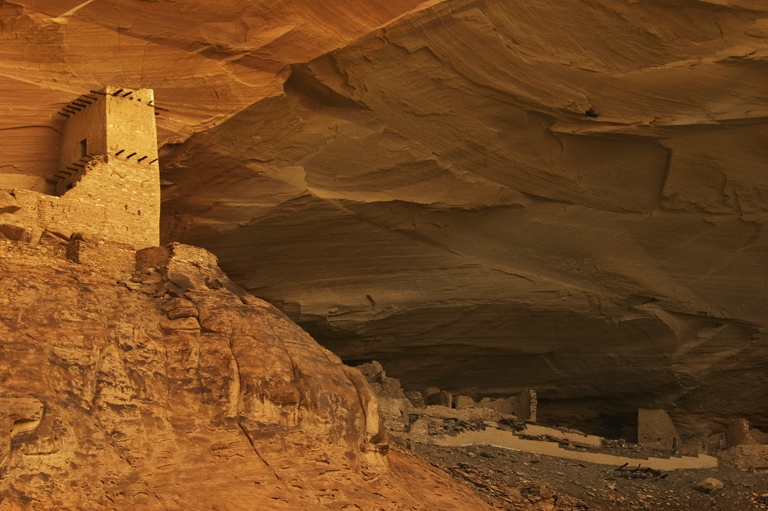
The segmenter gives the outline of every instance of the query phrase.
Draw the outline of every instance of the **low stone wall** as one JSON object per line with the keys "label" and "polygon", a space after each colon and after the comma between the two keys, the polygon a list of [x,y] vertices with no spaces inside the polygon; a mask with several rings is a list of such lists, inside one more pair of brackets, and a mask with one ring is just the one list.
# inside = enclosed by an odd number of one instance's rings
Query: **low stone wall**
{"label": "low stone wall", "polygon": [[77,199],[57,197],[22,189],[0,190],[0,224],[21,227],[28,232],[28,240],[14,239],[18,241],[38,242],[45,231],[49,231],[67,239],[74,233],[81,233],[96,239],[102,239],[108,230],[108,216],[105,206]]}
{"label": "low stone wall", "polygon": [[[482,429],[487,424],[493,424],[505,420],[509,423],[521,424],[525,421],[535,421],[536,413],[536,393],[532,390],[525,391],[519,395],[503,398],[484,398],[477,402],[470,396],[453,394],[434,387],[426,389],[422,392],[417,391],[405,392],[398,379],[388,377],[380,363],[374,361],[357,367],[366,378],[376,394],[384,420],[395,441],[399,439],[406,443],[410,441],[427,442],[435,435],[454,435],[462,431]],[[156,249],[148,249],[148,253]]]}

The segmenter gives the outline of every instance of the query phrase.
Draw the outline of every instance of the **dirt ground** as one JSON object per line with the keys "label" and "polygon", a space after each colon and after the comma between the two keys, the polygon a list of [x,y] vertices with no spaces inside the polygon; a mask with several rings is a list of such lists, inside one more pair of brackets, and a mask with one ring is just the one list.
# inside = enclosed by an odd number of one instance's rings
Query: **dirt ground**
{"label": "dirt ground", "polygon": [[[584,511],[668,510],[673,511],[749,511],[768,510],[768,475],[748,473],[728,468],[689,470],[677,470],[665,472],[633,470],[632,466],[618,467],[593,464],[488,446],[443,447],[430,444],[414,443],[411,447],[413,453],[473,488],[482,498],[498,508],[507,511]],[[693,488],[706,478],[715,478],[723,483],[722,489],[706,493]]]}

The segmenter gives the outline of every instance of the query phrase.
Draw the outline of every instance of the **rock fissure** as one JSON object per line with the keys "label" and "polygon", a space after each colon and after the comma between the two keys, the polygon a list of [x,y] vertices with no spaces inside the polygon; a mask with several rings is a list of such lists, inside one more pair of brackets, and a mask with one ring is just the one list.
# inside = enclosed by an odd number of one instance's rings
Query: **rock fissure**
{"label": "rock fissure", "polygon": [[269,470],[276,480],[277,480],[284,484],[282,479],[279,475],[274,469],[264,458],[259,452],[252,440],[250,435],[241,422],[238,419],[238,426],[241,431],[254,452],[261,461]]}
{"label": "rock fissure", "polygon": [[228,403],[229,401],[229,417],[237,417],[240,415],[241,407],[241,373],[234,345],[234,335],[231,334],[228,339],[228,346],[231,357],[230,366],[230,386]]}

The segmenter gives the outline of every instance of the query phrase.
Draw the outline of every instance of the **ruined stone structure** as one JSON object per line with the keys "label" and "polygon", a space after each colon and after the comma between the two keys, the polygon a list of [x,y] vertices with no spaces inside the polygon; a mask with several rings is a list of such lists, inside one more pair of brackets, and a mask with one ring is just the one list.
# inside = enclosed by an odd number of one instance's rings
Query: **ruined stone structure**
{"label": "ruined stone structure", "polygon": [[107,87],[102,92],[85,95],[70,103],[60,113],[68,118],[61,147],[59,169],[56,175],[56,194],[65,198],[102,206],[106,222],[97,228],[106,239],[142,247],[159,245],[160,194],[154,98],[152,89],[131,90]]}
{"label": "ruined stone structure", "polygon": [[67,119],[61,146],[59,167],[54,176],[56,197],[29,190],[15,189],[0,193],[0,235],[5,238],[37,243],[46,232],[68,239],[73,233],[79,233],[94,241],[106,241],[128,245],[133,250],[159,245],[160,185],[153,91],[148,89],[132,90],[107,87],[102,91],[80,96],[58,112]]}
{"label": "ruined stone structure", "polygon": [[750,426],[748,421],[742,418],[739,418],[730,420],[724,436],[726,448],[730,448],[742,445],[758,444],[751,432]]}
{"label": "ruined stone structure", "polygon": [[666,411],[661,409],[638,409],[638,444],[644,447],[674,451],[678,449],[682,443],[674,424]]}

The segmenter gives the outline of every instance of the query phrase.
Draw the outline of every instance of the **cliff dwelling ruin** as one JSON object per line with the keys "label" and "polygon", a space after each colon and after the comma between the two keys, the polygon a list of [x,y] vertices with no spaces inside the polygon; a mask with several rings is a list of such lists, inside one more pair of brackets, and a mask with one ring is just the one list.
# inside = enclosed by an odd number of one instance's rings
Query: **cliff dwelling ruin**
{"label": "cliff dwelling ruin", "polygon": [[92,91],[70,102],[58,112],[65,118],[58,169],[49,181],[54,185],[55,196],[27,190],[14,189],[5,212],[12,212],[14,219],[4,221],[3,231],[7,237],[36,241],[46,231],[57,233],[66,238],[75,233],[123,244],[139,249],[159,245],[160,191],[154,97],[152,89],[132,90],[108,86],[100,91]]}
{"label": "cliff dwelling ruin", "polygon": [[[486,510],[486,506],[425,477],[439,466],[510,511],[768,510],[768,172],[768,1],[679,0],[672,2],[457,0],[218,2],[0,0],[0,472],[0,509],[319,509]],[[388,459],[393,470],[371,477],[369,468]],[[417,465],[405,451],[424,455],[434,466]]]}

